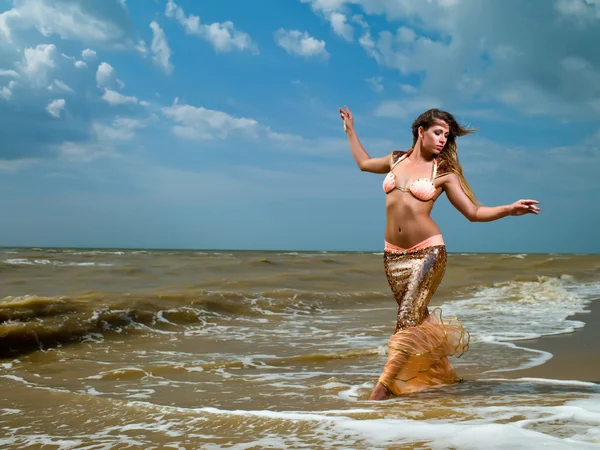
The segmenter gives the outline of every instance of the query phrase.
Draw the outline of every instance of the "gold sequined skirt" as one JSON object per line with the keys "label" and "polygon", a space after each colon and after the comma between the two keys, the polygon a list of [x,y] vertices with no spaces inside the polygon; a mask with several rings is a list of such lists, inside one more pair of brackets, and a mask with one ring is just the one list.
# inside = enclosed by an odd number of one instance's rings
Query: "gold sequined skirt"
{"label": "gold sequined skirt", "polygon": [[460,357],[468,348],[470,336],[457,318],[443,318],[441,308],[436,308],[430,313],[428,309],[429,302],[444,276],[446,264],[446,246],[439,245],[406,252],[384,252],[384,264],[388,281],[398,305],[396,332],[389,340],[388,360],[379,381],[395,395],[421,391],[430,388],[455,383],[459,380],[447,356]]}

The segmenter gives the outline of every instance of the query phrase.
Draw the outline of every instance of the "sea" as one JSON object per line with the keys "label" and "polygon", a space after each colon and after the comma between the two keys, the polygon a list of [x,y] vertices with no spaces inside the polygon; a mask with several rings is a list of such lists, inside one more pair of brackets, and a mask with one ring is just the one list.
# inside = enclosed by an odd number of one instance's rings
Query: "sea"
{"label": "sea", "polygon": [[380,402],[367,400],[386,362],[387,342],[395,327],[397,306],[385,278],[382,252],[313,252],[27,248],[0,248],[0,448],[17,449],[526,449],[600,448],[600,385],[592,382],[546,378],[511,378],[510,371],[542,365],[552,354],[526,347],[525,341],[544,336],[572,333],[588,325],[570,316],[586,312],[600,297],[600,255],[542,254],[449,254],[446,275],[430,306],[441,308],[445,317],[457,316],[471,335],[470,350],[460,358],[450,358],[463,382]]}

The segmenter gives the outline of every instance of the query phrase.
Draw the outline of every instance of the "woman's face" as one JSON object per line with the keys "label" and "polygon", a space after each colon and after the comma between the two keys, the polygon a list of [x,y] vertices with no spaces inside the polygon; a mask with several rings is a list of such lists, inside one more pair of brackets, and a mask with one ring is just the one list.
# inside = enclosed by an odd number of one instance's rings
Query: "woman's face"
{"label": "woman's face", "polygon": [[420,135],[424,149],[436,155],[441,153],[447,141],[449,133],[449,127],[446,122],[438,121],[428,129],[420,128]]}

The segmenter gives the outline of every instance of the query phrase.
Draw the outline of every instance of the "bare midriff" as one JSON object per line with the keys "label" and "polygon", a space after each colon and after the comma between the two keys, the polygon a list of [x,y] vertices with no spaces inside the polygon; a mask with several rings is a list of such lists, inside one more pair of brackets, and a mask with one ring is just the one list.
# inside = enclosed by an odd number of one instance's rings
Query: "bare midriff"
{"label": "bare midriff", "polygon": [[[385,241],[402,248],[409,248],[433,236],[441,233],[439,228],[435,222],[430,216],[434,204],[434,200],[426,201],[422,201],[416,198],[409,192],[404,192],[398,189],[396,189],[386,195],[386,220]],[[441,192],[441,188],[438,188],[436,193],[434,199],[438,197]]]}

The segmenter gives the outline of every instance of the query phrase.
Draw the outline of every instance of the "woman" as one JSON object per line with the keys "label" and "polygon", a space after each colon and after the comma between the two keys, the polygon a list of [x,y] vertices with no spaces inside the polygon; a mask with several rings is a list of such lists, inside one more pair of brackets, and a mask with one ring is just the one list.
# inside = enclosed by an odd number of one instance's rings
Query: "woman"
{"label": "woman", "polygon": [[504,217],[539,213],[538,200],[520,200],[510,205],[491,207],[480,206],[464,177],[457,156],[456,137],[474,132],[459,125],[450,113],[434,109],[428,110],[416,119],[412,126],[413,146],[409,151],[393,151],[390,155],[379,158],[371,158],[361,144],[354,129],[354,120],[349,108],[339,110],[354,159],[362,171],[384,174],[383,189],[386,195],[386,220],[384,265],[388,281],[398,305],[396,332],[390,339],[388,361],[370,397],[371,401],[388,399],[391,394],[399,395],[459,381],[447,357],[452,354],[459,357],[468,349],[469,335],[456,318],[442,320],[441,311],[438,307],[430,314],[428,304],[444,275],[446,263],[446,250],[440,230],[430,216],[435,200],[445,191],[451,204],[472,222],[493,221]]}

